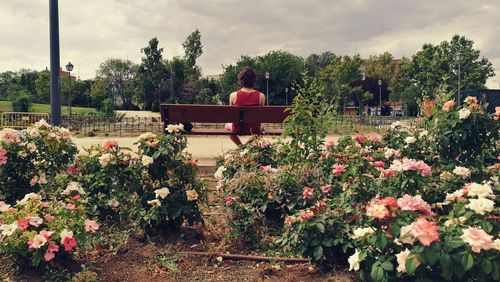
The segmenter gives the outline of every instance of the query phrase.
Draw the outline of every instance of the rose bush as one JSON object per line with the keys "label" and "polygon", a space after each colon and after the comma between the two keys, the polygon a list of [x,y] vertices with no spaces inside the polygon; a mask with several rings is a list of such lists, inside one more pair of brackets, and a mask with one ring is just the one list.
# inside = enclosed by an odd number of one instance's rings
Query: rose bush
{"label": "rose bush", "polygon": [[[299,139],[291,135],[291,141],[278,141],[266,150],[266,163],[257,162],[259,149],[254,143],[227,154],[216,173],[225,192],[229,224],[238,235],[256,245],[265,237],[278,238],[273,242],[287,254],[301,255],[324,267],[347,261],[361,279],[381,281],[390,280],[440,279],[453,280],[471,278],[482,270],[481,280],[499,280],[498,252],[499,212],[497,207],[499,182],[498,133],[498,117],[485,115],[483,106],[468,97],[464,106],[458,108],[442,98],[429,109],[428,116],[410,124],[394,123],[382,138],[358,135],[324,143],[314,141],[323,139],[301,135]],[[459,152],[449,148],[471,133],[477,135],[469,142],[461,143]],[[252,150],[256,152],[243,162],[239,157]],[[449,135],[450,143],[444,139],[451,129],[460,133]],[[467,131],[469,121],[476,131]],[[304,143],[312,139],[311,147]],[[294,154],[285,157],[286,151]]]}
{"label": "rose bush", "polygon": [[21,265],[30,264],[35,267],[51,262],[60,262],[67,258],[80,248],[91,242],[93,233],[98,232],[99,224],[95,221],[87,219],[85,212],[84,192],[79,188],[74,188],[78,184],[72,184],[73,188],[69,185],[59,197],[51,199],[43,199],[40,195],[33,193],[27,194],[13,206],[0,201],[0,254],[4,257],[10,257]]}
{"label": "rose bush", "polygon": [[27,193],[39,191],[43,185],[47,184],[47,179],[51,178],[61,171],[64,170],[68,163],[71,163],[77,151],[75,144],[71,141],[69,132],[66,128],[53,127],[43,120],[25,130],[16,130],[8,128],[4,128],[0,133],[0,198],[12,205],[17,200],[23,197]]}

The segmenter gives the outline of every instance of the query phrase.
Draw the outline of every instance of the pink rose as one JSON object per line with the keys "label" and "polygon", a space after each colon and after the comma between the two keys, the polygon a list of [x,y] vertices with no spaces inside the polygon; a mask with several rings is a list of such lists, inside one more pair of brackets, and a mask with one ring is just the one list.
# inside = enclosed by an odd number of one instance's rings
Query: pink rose
{"label": "pink rose", "polygon": [[470,245],[471,245],[471,250],[476,253],[480,253],[481,249],[488,250],[493,247],[493,236],[488,234],[484,230],[473,227],[468,227],[468,229],[463,229],[463,233],[460,237],[462,241]]}
{"label": "pink rose", "polygon": [[8,153],[5,149],[1,148],[0,149],[0,165],[6,164],[8,159],[7,155]]}
{"label": "pink rose", "polygon": [[69,210],[74,210],[76,209],[76,205],[72,204],[73,203],[69,203],[64,207]]}
{"label": "pink rose", "polygon": [[327,150],[328,150],[334,146],[335,146],[335,141],[327,141],[325,144]]}
{"label": "pink rose", "polygon": [[455,106],[455,102],[453,100],[449,100],[451,101],[448,101],[444,104],[442,108],[444,111],[448,111]]}
{"label": "pink rose", "polygon": [[355,139],[360,143],[362,143],[366,141],[366,137],[363,135],[357,135]]}
{"label": "pink rose", "polygon": [[303,199],[308,200],[306,199],[311,199],[313,196],[314,189],[309,187],[304,187],[302,197],[303,195]]}
{"label": "pink rose", "polygon": [[55,253],[59,251],[59,246],[52,244],[50,244],[47,249],[44,255],[44,260],[48,262],[49,261],[50,261],[55,257]]}
{"label": "pink rose", "polygon": [[438,227],[436,223],[428,221],[423,218],[419,218],[411,224],[412,228],[411,233],[412,236],[419,240],[421,244],[427,247],[430,246],[432,242],[440,242],[438,231]]}
{"label": "pink rose", "polygon": [[339,176],[343,174],[346,170],[344,165],[338,164],[334,164],[332,167],[332,173],[337,176]]}
{"label": "pink rose", "polygon": [[77,245],[77,243],[74,237],[65,237],[63,240],[63,244],[66,251],[72,251]]}
{"label": "pink rose", "polygon": [[22,230],[26,230],[29,226],[29,220],[23,219],[19,219],[18,222],[18,227]]}
{"label": "pink rose", "polygon": [[232,197],[227,197],[225,203],[228,207],[229,206],[233,204],[234,200],[234,198]]}
{"label": "pink rose", "polygon": [[371,141],[375,142],[379,142],[381,140],[380,136],[376,135],[374,135],[370,137]]}
{"label": "pink rose", "polygon": [[366,208],[366,214],[369,216],[379,219],[383,219],[388,217],[389,215],[389,211],[386,206],[382,205],[383,204],[370,203],[369,204]]}
{"label": "pink rose", "polygon": [[402,211],[403,210],[415,211],[419,211],[424,215],[431,215],[435,214],[431,211],[431,208],[429,204],[422,199],[420,195],[413,197],[407,194],[406,193],[403,197],[398,199],[398,204]]}
{"label": "pink rose", "polygon": [[394,171],[393,171],[390,169],[385,169],[383,173],[384,175],[384,177],[389,178],[393,176],[394,176]]}
{"label": "pink rose", "polygon": [[89,232],[95,233],[99,228],[99,224],[96,224],[98,223],[92,220],[87,220],[89,219],[85,220],[85,229],[88,233]]}
{"label": "pink rose", "polygon": [[385,168],[383,167],[385,167],[385,163],[382,161],[376,161],[373,163],[375,167]]}
{"label": "pink rose", "polygon": [[320,188],[323,193],[329,193],[331,189],[331,185],[324,185],[320,187]]}
{"label": "pink rose", "polygon": [[72,176],[73,175],[79,174],[80,173],[80,169],[78,168],[74,165],[70,165],[67,169],[67,171],[66,171],[68,175]]}
{"label": "pink rose", "polygon": [[300,218],[305,221],[312,219],[314,215],[313,211],[309,210],[302,210],[300,213]]}
{"label": "pink rose", "polygon": [[107,152],[112,149],[117,148],[118,148],[118,141],[116,140],[109,140],[104,144],[103,149],[104,150],[102,151]]}
{"label": "pink rose", "polygon": [[45,214],[47,215],[44,215],[44,220],[48,222],[52,221],[54,218],[55,217],[49,214]]}
{"label": "pink rose", "polygon": [[366,160],[370,162],[374,162],[374,158],[370,156],[368,156],[364,158],[366,159]]}

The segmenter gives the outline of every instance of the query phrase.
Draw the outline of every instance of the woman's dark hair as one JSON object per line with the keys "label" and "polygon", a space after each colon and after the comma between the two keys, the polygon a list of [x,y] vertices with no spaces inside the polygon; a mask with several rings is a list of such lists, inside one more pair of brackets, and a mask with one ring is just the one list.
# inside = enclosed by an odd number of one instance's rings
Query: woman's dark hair
{"label": "woman's dark hair", "polygon": [[238,74],[237,79],[238,77],[238,82],[240,86],[250,88],[254,88],[256,84],[257,80],[257,75],[254,69],[250,67],[244,67]]}

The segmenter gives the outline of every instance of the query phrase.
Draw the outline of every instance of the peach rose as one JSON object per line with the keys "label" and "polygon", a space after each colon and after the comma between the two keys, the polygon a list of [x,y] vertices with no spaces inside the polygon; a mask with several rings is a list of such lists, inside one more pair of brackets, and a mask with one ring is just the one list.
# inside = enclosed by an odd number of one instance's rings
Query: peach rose
{"label": "peach rose", "polygon": [[411,235],[421,242],[421,244],[428,247],[433,241],[440,242],[438,231],[438,227],[436,223],[428,221],[423,218],[419,218],[410,225],[412,226]]}
{"label": "peach rose", "polygon": [[493,237],[481,229],[473,227],[469,227],[468,229],[463,229],[463,233],[460,237],[462,241],[470,245],[473,252],[480,253],[481,249],[488,250],[493,247]]}

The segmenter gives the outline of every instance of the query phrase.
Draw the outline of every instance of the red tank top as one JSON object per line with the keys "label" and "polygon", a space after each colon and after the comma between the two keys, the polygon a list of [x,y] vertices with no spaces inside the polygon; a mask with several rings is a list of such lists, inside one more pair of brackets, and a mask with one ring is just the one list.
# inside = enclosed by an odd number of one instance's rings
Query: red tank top
{"label": "red tank top", "polygon": [[[234,100],[234,105],[245,106],[260,106],[260,92],[256,91],[250,92],[245,92],[241,90],[237,92],[235,102]],[[261,124],[259,123],[244,123],[242,128],[241,134],[260,134]],[[238,133],[238,124],[233,123],[232,128],[232,132]]]}

